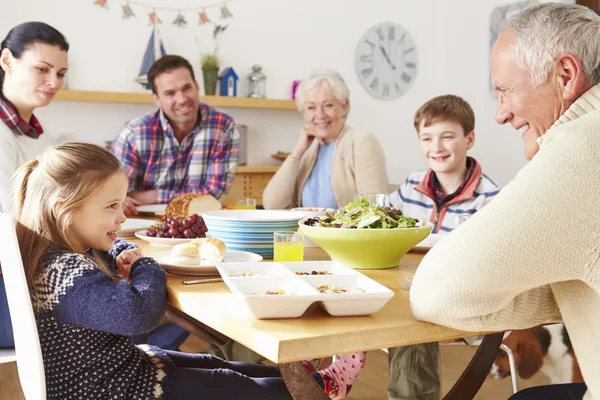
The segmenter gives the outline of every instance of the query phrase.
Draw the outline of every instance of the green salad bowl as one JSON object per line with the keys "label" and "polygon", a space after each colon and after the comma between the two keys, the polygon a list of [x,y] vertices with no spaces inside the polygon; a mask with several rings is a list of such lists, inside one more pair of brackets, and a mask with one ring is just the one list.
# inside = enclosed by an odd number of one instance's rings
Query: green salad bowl
{"label": "green salad bowl", "polygon": [[304,224],[305,218],[299,221],[299,230],[308,238],[314,242],[326,252],[333,260],[355,269],[386,269],[398,266],[400,259],[412,248],[428,236],[433,226],[429,223],[423,227],[392,229],[356,229],[310,226]]}

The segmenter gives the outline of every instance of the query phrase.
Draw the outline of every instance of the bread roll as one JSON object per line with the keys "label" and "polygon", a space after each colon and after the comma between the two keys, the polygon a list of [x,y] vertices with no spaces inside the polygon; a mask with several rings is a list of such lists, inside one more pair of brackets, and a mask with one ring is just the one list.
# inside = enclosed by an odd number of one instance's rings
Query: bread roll
{"label": "bread roll", "polygon": [[181,264],[190,265],[201,265],[201,259],[198,245],[193,243],[182,243],[174,246],[171,251],[172,259]]}
{"label": "bread roll", "polygon": [[214,210],[218,210],[222,208],[221,203],[214,196],[207,194],[196,194],[193,193],[189,194],[184,194],[176,197],[168,204],[165,212],[166,216],[181,217],[187,217],[195,214],[200,215],[202,212]]}
{"label": "bread roll", "polygon": [[225,243],[218,239],[214,238],[205,238],[201,243],[199,248],[200,256],[203,259],[208,261],[208,262],[216,264],[224,261],[227,250]]}

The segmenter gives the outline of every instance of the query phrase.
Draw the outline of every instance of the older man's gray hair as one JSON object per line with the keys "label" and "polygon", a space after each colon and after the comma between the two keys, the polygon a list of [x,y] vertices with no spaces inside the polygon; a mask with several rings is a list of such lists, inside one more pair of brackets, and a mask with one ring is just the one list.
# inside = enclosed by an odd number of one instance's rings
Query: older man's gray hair
{"label": "older man's gray hair", "polygon": [[558,55],[563,52],[570,52],[574,54],[581,60],[583,70],[591,86],[600,83],[600,17],[593,11],[586,7],[574,4],[545,3],[529,7],[512,17],[502,26],[501,31],[512,30],[516,37],[515,55],[517,62],[530,71],[531,82],[536,87],[543,83],[547,78]]}
{"label": "older man's gray hair", "polygon": [[340,74],[332,70],[316,70],[311,73],[309,77],[303,80],[297,88],[296,95],[296,103],[299,111],[302,111],[304,106],[304,98],[306,93],[318,87],[323,84],[328,84],[331,88],[334,95],[342,104],[346,104],[349,101],[350,91],[344,80]]}

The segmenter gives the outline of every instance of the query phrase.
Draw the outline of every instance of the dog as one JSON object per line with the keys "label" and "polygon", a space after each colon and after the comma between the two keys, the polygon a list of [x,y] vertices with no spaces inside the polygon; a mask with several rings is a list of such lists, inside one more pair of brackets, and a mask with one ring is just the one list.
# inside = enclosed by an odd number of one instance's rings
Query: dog
{"label": "dog", "polygon": [[[583,378],[566,329],[563,324],[534,327],[529,329],[507,332],[502,343],[509,347],[512,351],[518,376],[523,379],[528,379],[540,371],[549,377],[552,384],[583,382]],[[490,372],[490,376],[496,379],[502,379],[510,375],[509,361],[508,356],[504,350],[500,349]]]}

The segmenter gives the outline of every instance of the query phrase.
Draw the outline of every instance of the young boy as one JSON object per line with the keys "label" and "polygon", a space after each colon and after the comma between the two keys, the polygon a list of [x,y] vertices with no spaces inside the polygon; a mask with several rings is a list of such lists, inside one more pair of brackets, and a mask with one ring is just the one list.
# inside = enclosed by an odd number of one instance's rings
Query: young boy
{"label": "young boy", "polygon": [[[491,200],[501,189],[483,173],[480,164],[473,158],[467,156],[467,151],[472,148],[475,141],[474,125],[475,121],[474,114],[469,104],[460,97],[452,95],[446,95],[433,98],[424,104],[415,114],[414,125],[418,134],[421,151],[430,168],[412,173],[398,190],[390,195],[391,204],[408,216],[434,223],[432,233],[447,234]],[[388,386],[388,400],[438,400],[440,396],[440,385],[438,367],[439,343],[429,343],[419,345],[393,348],[389,348],[390,376]]]}

